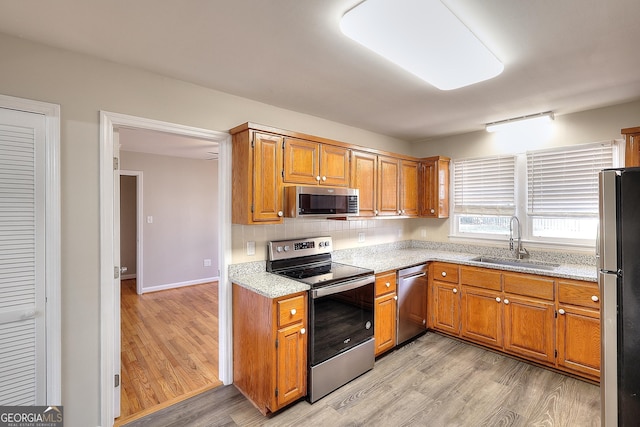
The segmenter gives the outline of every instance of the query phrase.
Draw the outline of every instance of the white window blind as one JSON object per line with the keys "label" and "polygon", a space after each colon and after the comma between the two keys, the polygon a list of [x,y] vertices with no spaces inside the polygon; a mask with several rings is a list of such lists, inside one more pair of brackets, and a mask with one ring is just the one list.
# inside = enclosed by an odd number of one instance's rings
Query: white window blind
{"label": "white window blind", "polygon": [[44,261],[42,232],[44,220],[43,185],[43,174],[41,168],[44,164],[41,149],[44,143],[44,116],[2,109],[0,117],[4,123],[0,123],[0,405],[28,405],[43,404],[46,385],[44,319]]}
{"label": "white window blind", "polygon": [[516,156],[498,156],[485,158],[461,160],[454,161],[454,212],[465,214],[512,215],[515,213],[515,170]]}
{"label": "white window blind", "polygon": [[527,157],[528,192],[528,214],[539,216],[598,216],[598,172],[605,168],[613,167],[615,146],[613,141],[601,143],[587,144],[567,148],[528,152]]}

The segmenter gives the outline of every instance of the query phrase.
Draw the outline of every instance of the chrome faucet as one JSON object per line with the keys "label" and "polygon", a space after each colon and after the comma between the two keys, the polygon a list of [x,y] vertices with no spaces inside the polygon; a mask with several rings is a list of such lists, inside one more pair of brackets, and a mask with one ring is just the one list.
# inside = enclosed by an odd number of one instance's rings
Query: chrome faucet
{"label": "chrome faucet", "polygon": [[[528,252],[522,245],[521,232],[521,227],[520,222],[517,216],[512,216],[510,220],[510,230],[509,249],[514,256],[518,259],[526,258],[530,256]],[[514,242],[514,232],[513,223],[515,219],[517,229],[517,247],[515,247]]]}

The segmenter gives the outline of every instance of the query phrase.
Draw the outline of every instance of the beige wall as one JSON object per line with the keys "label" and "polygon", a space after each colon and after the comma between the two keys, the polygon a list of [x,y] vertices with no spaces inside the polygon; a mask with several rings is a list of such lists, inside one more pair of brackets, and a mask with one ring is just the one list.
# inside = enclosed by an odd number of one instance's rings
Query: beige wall
{"label": "beige wall", "polygon": [[[143,233],[143,274],[142,291],[146,292],[188,284],[201,283],[218,277],[218,217],[217,213],[218,185],[218,162],[133,152],[120,151],[121,169],[143,172]],[[204,266],[203,259],[211,259],[211,266]],[[153,219],[152,224],[145,221],[150,215]]]}
{"label": "beige wall", "polygon": [[65,425],[83,427],[99,425],[100,421],[100,357],[99,148],[99,111],[104,110],[219,131],[225,131],[243,122],[250,121],[386,150],[393,146],[395,151],[410,151],[408,143],[341,124],[286,110],[119,65],[25,41],[21,39],[0,35],[0,51],[3,55],[0,70],[0,94],[59,104],[61,108],[61,136],[60,159],[61,163],[62,243],[61,253],[62,265],[62,402],[65,407]]}
{"label": "beige wall", "polygon": [[[495,133],[489,133],[484,130],[420,143],[414,143],[412,155],[419,157],[442,155],[455,159],[479,157],[500,154],[524,153],[528,150],[548,148],[618,139],[622,138],[621,129],[640,125],[640,100],[618,105],[565,115],[556,115],[550,133],[541,135],[530,134],[517,137]],[[423,222],[419,227],[414,229],[413,238],[418,238],[426,233],[430,240],[448,242],[450,230],[449,220],[432,220]]]}

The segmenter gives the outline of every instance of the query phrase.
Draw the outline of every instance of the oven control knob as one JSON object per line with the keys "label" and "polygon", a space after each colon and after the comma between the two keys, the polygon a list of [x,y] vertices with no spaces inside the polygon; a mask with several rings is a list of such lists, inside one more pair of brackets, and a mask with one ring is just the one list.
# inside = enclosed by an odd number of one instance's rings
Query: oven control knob
{"label": "oven control knob", "polygon": [[319,242],[319,246],[321,249],[324,245],[324,242]]}
{"label": "oven control knob", "polygon": [[324,243],[325,247],[329,247],[330,246],[330,242],[329,241],[325,241]]}
{"label": "oven control knob", "polygon": [[365,325],[365,327],[368,331],[370,329],[372,325],[370,321],[367,321]]}
{"label": "oven control knob", "polygon": [[287,252],[290,250],[290,246],[289,245],[285,245],[284,247],[284,251]]}
{"label": "oven control knob", "polygon": [[277,252],[279,253],[283,251],[283,250],[282,246],[277,246],[276,251]]}

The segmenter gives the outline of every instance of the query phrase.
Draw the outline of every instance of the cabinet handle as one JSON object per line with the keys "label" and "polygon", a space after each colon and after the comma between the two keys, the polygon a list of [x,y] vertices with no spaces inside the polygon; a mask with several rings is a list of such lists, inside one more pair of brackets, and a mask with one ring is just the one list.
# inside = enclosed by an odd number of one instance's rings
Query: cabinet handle
{"label": "cabinet handle", "polygon": [[432,214],[436,213],[435,212],[435,209],[431,209],[430,212]]}
{"label": "cabinet handle", "polygon": [[390,282],[386,282],[385,286],[388,288],[390,287]]}
{"label": "cabinet handle", "polygon": [[300,334],[303,335],[306,333],[305,327],[304,329],[303,327],[300,331]]}
{"label": "cabinet handle", "polygon": [[594,294],[591,298],[591,299],[593,302],[597,302],[599,301],[599,297],[595,295]]}
{"label": "cabinet handle", "polygon": [[563,315],[565,314],[565,310],[563,309],[559,309],[558,312],[559,314]]}
{"label": "cabinet handle", "polygon": [[455,295],[458,291],[457,288],[453,288],[452,291]]}
{"label": "cabinet handle", "polygon": [[291,309],[291,314],[292,316],[296,314],[297,312],[298,311],[294,308],[295,309]]}
{"label": "cabinet handle", "polygon": [[446,277],[447,275],[448,274],[444,271],[441,273],[442,277]]}
{"label": "cabinet handle", "polygon": [[279,216],[277,217],[283,217],[283,211],[278,211],[277,215]]}
{"label": "cabinet handle", "polygon": [[327,180],[326,176],[323,176],[322,179],[323,182]]}
{"label": "cabinet handle", "polygon": [[500,303],[501,302],[501,298],[500,297],[496,297],[496,302]]}
{"label": "cabinet handle", "polygon": [[396,300],[398,300],[398,296],[396,296],[398,295],[394,296],[394,300],[398,301]]}
{"label": "cabinet handle", "polygon": [[378,215],[379,213],[380,212],[376,209],[374,212],[375,215]]}
{"label": "cabinet handle", "polygon": [[504,301],[503,301],[505,305],[508,305],[509,304],[509,300],[508,299],[504,299]]}
{"label": "cabinet handle", "polygon": [[316,176],[316,180],[319,181],[321,180],[321,177],[320,176]]}

